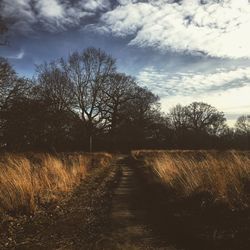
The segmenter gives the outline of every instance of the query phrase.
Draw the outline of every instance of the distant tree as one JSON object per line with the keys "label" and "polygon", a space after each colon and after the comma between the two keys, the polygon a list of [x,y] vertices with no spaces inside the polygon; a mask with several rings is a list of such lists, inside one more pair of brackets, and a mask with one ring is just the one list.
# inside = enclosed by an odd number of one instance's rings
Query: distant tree
{"label": "distant tree", "polygon": [[213,135],[219,134],[222,129],[224,128],[225,122],[226,120],[223,112],[219,112],[216,108],[208,104],[201,102],[194,102],[192,103],[186,107],[186,115],[188,119],[188,124],[189,128],[197,132],[204,132]]}
{"label": "distant tree", "polygon": [[229,127],[226,125],[222,131],[221,130],[220,136],[219,136],[217,141],[218,143],[213,146],[217,148],[217,146],[222,149],[229,149],[236,148],[237,146],[235,140],[235,131],[234,129]]}
{"label": "distant tree", "polygon": [[218,136],[224,132],[226,128],[225,118],[223,113],[218,111],[217,109],[208,104],[201,102],[194,102],[189,105],[185,106],[177,105],[171,109],[168,116],[170,127],[173,131],[173,146],[181,148],[194,148],[211,147],[214,143],[214,146],[217,142],[216,136]]}
{"label": "distant tree", "polygon": [[235,126],[235,144],[237,148],[244,149],[249,149],[250,147],[250,115],[241,115],[237,120]]}
{"label": "distant tree", "polygon": [[187,107],[179,104],[177,104],[177,105],[170,109],[170,111],[167,115],[169,123],[169,127],[172,132],[173,133],[170,133],[172,136],[169,135],[169,140],[171,137],[172,147],[179,148],[186,148],[190,143],[190,135],[188,119],[187,112]]}
{"label": "distant tree", "polygon": [[241,134],[250,134],[250,115],[244,115],[240,116],[237,120],[236,125],[235,123],[236,133]]}
{"label": "distant tree", "polygon": [[188,123],[187,108],[179,104],[172,108],[171,109],[168,115],[169,121],[170,124],[173,129],[178,130],[187,129],[188,127]]}

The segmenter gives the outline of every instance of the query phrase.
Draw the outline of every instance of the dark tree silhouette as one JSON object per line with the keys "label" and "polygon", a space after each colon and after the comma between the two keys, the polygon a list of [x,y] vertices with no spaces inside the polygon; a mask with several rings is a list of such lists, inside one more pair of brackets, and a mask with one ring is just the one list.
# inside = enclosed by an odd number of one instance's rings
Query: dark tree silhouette
{"label": "dark tree silhouette", "polygon": [[186,106],[177,105],[170,110],[169,114],[165,115],[161,111],[158,97],[146,88],[140,86],[133,77],[121,73],[116,70],[115,60],[109,55],[99,49],[89,48],[80,53],[76,51],[66,59],[62,59],[37,66],[36,76],[31,80],[19,77],[6,59],[0,57],[0,146],[1,150],[17,151],[28,150],[51,151],[89,150],[89,138],[94,137],[94,150],[129,150],[137,148],[169,148],[190,149],[217,148],[222,149],[231,148],[250,149],[250,120],[249,115],[239,117],[234,129],[227,127],[224,114],[208,104],[201,102],[194,102]]}
{"label": "dark tree silhouette", "polygon": [[109,76],[107,81],[104,87],[104,109],[103,107],[104,116],[108,123],[109,130],[112,136],[115,136],[116,131],[122,121],[123,117],[123,113],[125,112],[126,106],[127,103],[135,98],[134,94],[137,84],[133,78],[124,74],[114,73]]}
{"label": "dark tree silhouette", "polygon": [[137,86],[132,94],[135,97],[130,100],[124,104],[123,112],[122,116],[123,118],[123,122],[120,127],[119,133],[122,138],[124,138],[119,141],[126,141],[125,145],[126,144],[130,145],[130,147],[135,147],[140,148],[147,147],[147,142],[152,138],[151,129],[153,128],[153,124],[156,122],[155,118],[157,115],[159,107],[159,103],[158,102],[159,98],[147,89]]}
{"label": "dark tree silhouette", "polygon": [[186,114],[188,121],[188,127],[192,129],[197,132],[204,132],[206,133],[215,135],[219,133],[224,128],[226,119],[223,112],[220,112],[215,108],[208,104],[201,102],[194,102],[192,103],[186,107]]}
{"label": "dark tree silhouette", "polygon": [[2,58],[0,58],[0,108],[3,109],[10,105],[12,100],[17,97],[21,95],[24,95],[30,87],[29,81],[26,79],[17,77],[16,73],[6,59]]}
{"label": "dark tree silhouette", "polygon": [[11,109],[14,103],[17,99],[21,99],[28,95],[31,88],[31,85],[29,80],[23,78],[19,78],[16,74],[16,73],[12,68],[8,61],[3,58],[0,58],[0,134],[1,146],[7,145],[4,141],[5,134],[8,128],[7,118],[9,110]]}
{"label": "dark tree silhouette", "polygon": [[182,106],[179,104],[178,104],[170,110],[169,116],[169,120],[170,124],[174,130],[178,130],[187,129],[189,125],[188,122],[189,124],[187,113],[187,108]]}
{"label": "dark tree silhouette", "polygon": [[173,107],[168,115],[170,124],[170,126],[173,130],[174,136],[173,143],[175,147],[186,148],[192,148],[211,147],[216,144],[215,138],[220,135],[224,133],[227,127],[225,122],[226,120],[223,113],[218,111],[217,109],[208,104],[201,102],[194,102],[187,106],[177,105]]}
{"label": "dark tree silhouette", "polygon": [[235,138],[237,147],[244,149],[249,149],[250,145],[250,115],[243,115],[238,118],[236,123],[235,126]]}
{"label": "dark tree silhouette", "polygon": [[76,52],[71,55],[67,61],[61,59],[61,64],[68,78],[73,86],[74,96],[76,103],[75,109],[79,114],[80,119],[83,121],[83,124],[90,138],[97,133],[95,129],[101,129],[105,127],[106,123],[104,116],[103,103],[104,105],[104,93],[103,89],[108,78],[115,70],[115,60],[111,56],[107,54],[103,51],[99,49],[92,48],[88,48],[81,53]]}
{"label": "dark tree silhouette", "polygon": [[250,135],[250,115],[244,115],[240,116],[237,120],[235,127],[236,128],[236,132],[240,134],[245,134]]}
{"label": "dark tree silhouette", "polygon": [[50,105],[52,110],[57,111],[67,111],[72,110],[75,104],[74,87],[72,83],[68,77],[66,72],[62,69],[59,63],[53,62],[49,64],[45,63],[37,67],[37,82],[38,86],[36,88],[37,93],[43,101]]}

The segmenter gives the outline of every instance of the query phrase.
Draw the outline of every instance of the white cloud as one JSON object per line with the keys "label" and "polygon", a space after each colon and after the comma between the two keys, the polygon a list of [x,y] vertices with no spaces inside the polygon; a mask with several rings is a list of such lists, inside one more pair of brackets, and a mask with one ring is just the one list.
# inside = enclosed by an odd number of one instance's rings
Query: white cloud
{"label": "white cloud", "polygon": [[84,0],[80,1],[81,6],[85,9],[89,11],[93,11],[107,9],[110,7],[110,3],[109,0],[95,0],[89,1]]}
{"label": "white cloud", "polygon": [[132,36],[131,45],[136,45],[144,47],[150,46],[164,50],[170,50],[179,52],[196,53],[200,53],[215,57],[238,58],[250,57],[250,38],[249,34],[250,22],[250,5],[247,0],[223,0],[219,1],[213,0],[202,1],[198,0],[184,0],[177,3],[169,0],[154,0],[156,1],[141,2],[123,1],[124,4],[104,14],[101,19],[105,27],[116,36]]}
{"label": "white cloud", "polygon": [[65,13],[64,14],[64,9],[62,5],[56,0],[44,0],[42,1],[38,1],[37,4],[37,8],[40,9],[40,15],[45,17],[48,18],[61,18],[63,17]]}
{"label": "white cloud", "polygon": [[55,31],[59,29],[63,29],[65,24],[67,23],[65,6],[57,0],[44,0],[42,1],[37,1],[35,5],[35,9],[39,10],[37,16],[36,15],[37,21],[37,22],[42,24],[43,27],[50,31]]}

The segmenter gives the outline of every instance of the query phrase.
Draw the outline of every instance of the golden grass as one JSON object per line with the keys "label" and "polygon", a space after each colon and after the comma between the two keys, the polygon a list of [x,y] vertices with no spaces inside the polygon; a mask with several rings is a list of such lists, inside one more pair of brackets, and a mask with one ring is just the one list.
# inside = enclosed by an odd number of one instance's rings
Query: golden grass
{"label": "golden grass", "polygon": [[250,152],[232,151],[226,151],[222,152],[216,151],[133,151],[132,153],[135,158],[144,160],[148,166],[150,166],[163,183],[173,189],[177,195],[184,197],[188,197],[195,194],[205,192],[210,194],[213,198],[215,202],[223,202],[227,204],[231,207],[248,207],[250,204],[249,200],[250,174]]}
{"label": "golden grass", "polygon": [[74,187],[78,185],[92,167],[102,167],[107,166],[111,159],[111,155],[103,153],[89,155],[91,154],[77,154],[73,154],[54,156],[47,154],[36,154],[27,156],[23,155],[9,154],[2,156],[0,164],[0,210],[4,211],[22,213],[33,213],[40,204],[53,201],[59,199],[64,194],[71,191]]}

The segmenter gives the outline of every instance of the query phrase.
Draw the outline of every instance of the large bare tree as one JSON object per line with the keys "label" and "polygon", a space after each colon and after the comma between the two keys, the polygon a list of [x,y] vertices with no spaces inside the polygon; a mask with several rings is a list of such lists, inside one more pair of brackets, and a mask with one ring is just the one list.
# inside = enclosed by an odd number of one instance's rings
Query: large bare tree
{"label": "large bare tree", "polygon": [[105,85],[110,75],[116,71],[115,60],[105,52],[99,49],[92,48],[88,48],[81,52],[75,52],[69,56],[68,60],[61,59],[61,66],[64,70],[68,79],[72,85],[75,104],[74,110],[79,116],[89,136],[90,142],[89,140],[90,152],[92,149],[92,137],[98,131],[106,126],[107,120],[105,119],[104,104],[105,97],[104,92]]}
{"label": "large bare tree", "polygon": [[74,91],[74,95],[76,103],[75,108],[79,113],[80,117],[84,123],[87,127],[89,133],[92,134],[94,127],[102,127],[104,121],[103,112],[104,88],[109,76],[115,72],[115,60],[111,56],[99,49],[89,48],[80,53],[78,52],[72,53],[67,61],[62,59],[61,64],[67,74],[68,79],[70,80],[73,86]]}

